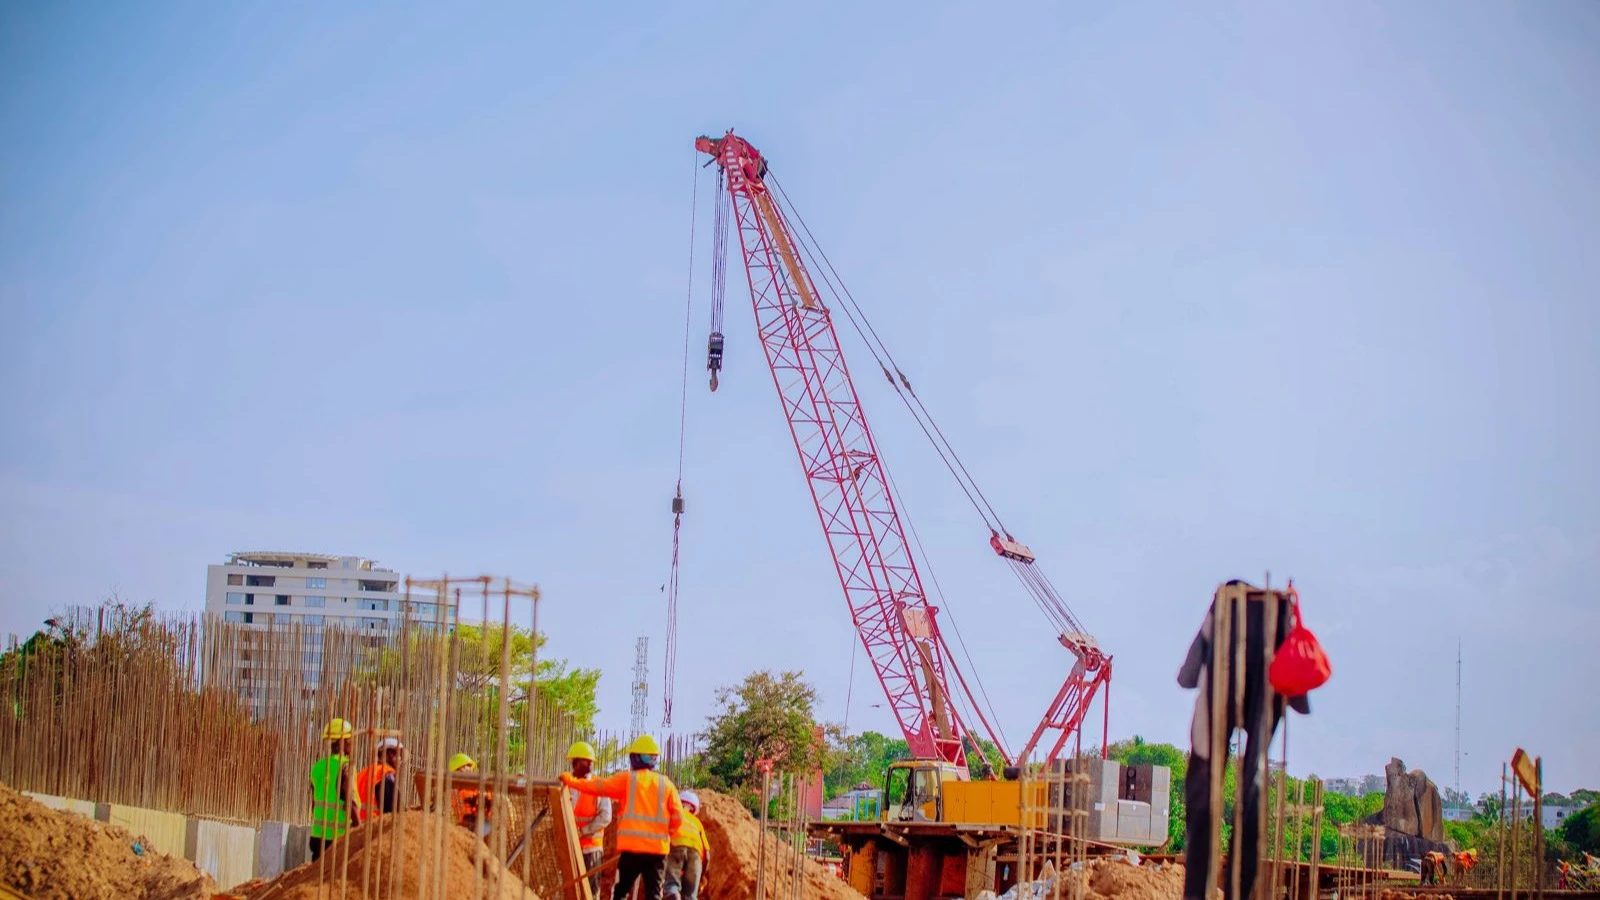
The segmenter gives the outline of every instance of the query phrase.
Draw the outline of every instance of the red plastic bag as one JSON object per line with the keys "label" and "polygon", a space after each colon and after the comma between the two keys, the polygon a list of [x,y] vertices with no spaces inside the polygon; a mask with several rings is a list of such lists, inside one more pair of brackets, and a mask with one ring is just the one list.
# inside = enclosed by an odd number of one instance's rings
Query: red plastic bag
{"label": "red plastic bag", "polygon": [[1268,673],[1270,683],[1277,693],[1289,697],[1302,696],[1326,683],[1331,676],[1331,664],[1319,641],[1309,629],[1303,626],[1298,593],[1291,584],[1289,591],[1294,601],[1295,624],[1283,643],[1276,651]]}

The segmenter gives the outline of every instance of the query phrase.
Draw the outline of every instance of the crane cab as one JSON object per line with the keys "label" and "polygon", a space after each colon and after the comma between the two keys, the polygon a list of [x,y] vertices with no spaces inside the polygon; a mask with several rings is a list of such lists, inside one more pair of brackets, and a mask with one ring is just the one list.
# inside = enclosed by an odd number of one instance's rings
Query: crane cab
{"label": "crane cab", "polygon": [[886,774],[885,785],[885,804],[882,813],[884,820],[894,822],[945,822],[945,783],[970,780],[966,768],[943,760],[914,759],[892,762]]}

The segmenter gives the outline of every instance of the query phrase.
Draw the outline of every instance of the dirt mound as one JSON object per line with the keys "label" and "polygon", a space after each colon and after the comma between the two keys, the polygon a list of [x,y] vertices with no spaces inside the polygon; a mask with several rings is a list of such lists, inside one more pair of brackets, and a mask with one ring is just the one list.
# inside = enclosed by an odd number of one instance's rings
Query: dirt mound
{"label": "dirt mound", "polygon": [[406,812],[380,818],[374,823],[355,830],[328,848],[320,860],[300,866],[269,882],[252,882],[234,890],[250,900],[407,900],[434,896],[432,890],[441,868],[435,866],[435,850],[443,824],[443,900],[474,900],[486,896],[495,900],[538,900],[537,896],[494,858],[489,850],[467,830],[422,812]]}
{"label": "dirt mound", "polygon": [[207,900],[217,889],[212,879],[189,861],[166,856],[148,848],[148,841],[118,826],[105,824],[71,813],[53,810],[0,784],[0,882],[37,900],[117,900],[122,897],[156,900]]}
{"label": "dirt mound", "polygon": [[1093,860],[1089,865],[1089,895],[1091,899],[1101,897],[1123,900],[1178,900],[1182,895],[1185,872],[1181,865],[1167,864],[1158,866],[1151,864],[1134,866],[1122,858]]}
{"label": "dirt mound", "polygon": [[[755,889],[759,848],[759,825],[745,808],[734,799],[708,790],[696,789],[704,809],[699,813],[711,844],[709,873],[698,894],[707,900],[764,900],[788,897],[795,870],[796,855],[790,846],[769,835],[766,850],[765,898],[756,898]],[[804,880],[803,897],[807,900],[862,900],[861,895],[814,861],[802,857],[800,873]]]}
{"label": "dirt mound", "polygon": [[[1064,877],[1061,896],[1067,896],[1078,886],[1087,885],[1087,890],[1080,893],[1084,900],[1179,900],[1182,895],[1185,872],[1183,866],[1169,863],[1134,865],[1122,856],[1089,860],[1087,871],[1069,868]],[[999,900],[1011,900],[1053,896],[1049,886],[1054,883],[1054,874],[1047,874],[1045,878],[1030,885],[1014,886],[1001,896]],[[1220,900],[1221,892],[1215,889],[1212,893],[1213,900]],[[994,897],[986,891],[981,897]]]}

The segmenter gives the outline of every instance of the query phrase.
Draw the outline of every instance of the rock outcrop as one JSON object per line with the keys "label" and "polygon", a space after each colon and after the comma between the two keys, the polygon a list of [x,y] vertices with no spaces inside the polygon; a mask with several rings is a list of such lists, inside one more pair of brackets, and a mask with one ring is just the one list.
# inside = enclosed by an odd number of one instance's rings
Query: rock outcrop
{"label": "rock outcrop", "polygon": [[1385,769],[1387,784],[1381,823],[1392,832],[1421,838],[1427,842],[1441,843],[1444,839],[1442,803],[1437,786],[1419,769],[1407,772],[1401,759],[1393,757]]}

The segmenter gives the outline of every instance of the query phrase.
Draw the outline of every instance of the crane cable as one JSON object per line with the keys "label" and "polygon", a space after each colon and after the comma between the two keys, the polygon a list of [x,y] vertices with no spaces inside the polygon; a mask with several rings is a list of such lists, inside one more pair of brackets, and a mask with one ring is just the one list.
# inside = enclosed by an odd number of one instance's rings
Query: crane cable
{"label": "crane cable", "polygon": [[978,690],[989,713],[989,719],[985,720],[976,698],[969,696],[978,721],[995,723],[991,737],[1007,759],[1011,756],[999,739],[1003,731],[998,724],[1000,720],[976,666],[971,657],[960,628],[948,604],[930,558],[926,552],[902,494],[886,466],[884,472],[888,486],[894,497],[896,504],[905,514],[903,520],[906,524],[924,567],[927,571],[941,610],[955,633],[968,667],[978,685]]}
{"label": "crane cable", "polygon": [[981,502],[980,515],[993,530],[1008,533],[994,508],[914,390],[909,379],[900,368],[868,317],[854,297],[776,178],[769,173],[767,180],[773,184],[785,208],[801,226],[808,255],[812,246],[823,265],[814,267],[821,274],[831,293],[847,302],[842,308],[900,398],[917,421],[958,482],[968,494],[975,507]]}
{"label": "crane cable", "polygon": [[[775,176],[769,171],[765,180],[772,184],[787,213],[800,225],[801,231],[796,237],[803,253],[823,264],[814,267],[834,296],[845,301],[840,307],[877,362],[896,393],[930,441],[946,466],[993,534],[1003,534],[1009,540],[1014,540],[990,502],[919,397],[866,314],[854,297]],[[1013,571],[1047,619],[1061,632],[1087,633],[1048,578],[1032,562],[1007,557]]]}
{"label": "crane cable", "polygon": [[685,506],[682,489],[685,454],[689,361],[694,281],[694,265],[699,173],[700,167],[696,156],[692,189],[688,276],[686,299],[679,424],[677,478],[672,504],[673,520],[672,548],[669,578],[663,588],[666,594],[667,618],[662,728],[670,727],[672,722],[677,636],[677,612],[679,589],[681,521]]}
{"label": "crane cable", "polygon": [[[803,239],[796,233],[796,242],[801,252],[811,264],[811,269],[822,273],[824,284],[835,297],[849,297],[849,305],[841,304],[840,309],[844,311],[847,318],[893,386],[895,380],[888,375],[888,368],[892,366],[898,375],[900,371],[865,314],[855,302],[820,246],[776,179],[769,172],[767,180],[771,181],[778,194],[784,208],[800,225],[805,234]],[[931,583],[961,648],[983,701],[981,707],[977,697],[967,695],[975,714],[972,718],[980,722],[998,722],[999,718],[982,680],[972,660],[959,626],[946,602],[935,571],[926,552],[904,499],[888,469],[884,466],[883,471],[893,502],[905,513],[902,517],[916,546],[917,554],[921,557],[923,568],[928,571]],[[1004,530],[997,514],[949,445],[924,407],[923,414],[927,419],[926,423],[908,403],[908,408],[930,442],[945,461],[946,467],[967,495],[974,508],[991,528]],[[1010,758],[997,729],[991,734],[1002,753]],[[909,380],[902,373],[901,378],[908,392],[910,388]],[[905,403],[904,395],[896,384],[896,391]],[[989,714],[987,719],[982,715],[985,706]],[[954,704],[955,694],[951,692],[950,699]],[[868,331],[872,334],[872,340],[867,337]],[[850,306],[855,306],[855,315],[851,310]],[[947,450],[951,458],[944,457]],[[930,424],[934,433],[929,433]],[[880,358],[879,347],[883,351]],[[822,265],[818,265],[819,257]],[[833,276],[830,280],[829,271]]]}

